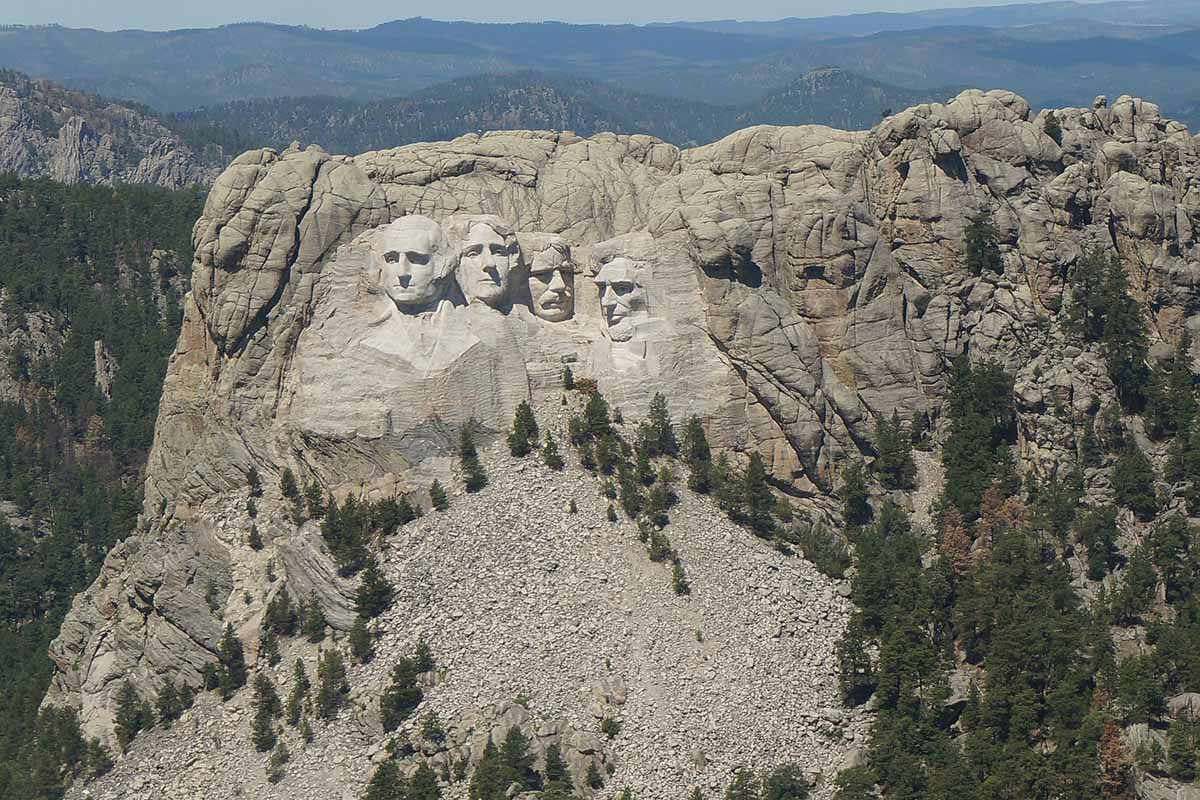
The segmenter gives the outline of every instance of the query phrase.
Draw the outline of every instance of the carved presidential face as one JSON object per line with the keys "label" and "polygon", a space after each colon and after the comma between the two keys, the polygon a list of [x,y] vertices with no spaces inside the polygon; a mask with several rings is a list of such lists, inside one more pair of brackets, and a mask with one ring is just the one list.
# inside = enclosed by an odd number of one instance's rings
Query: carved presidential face
{"label": "carved presidential face", "polygon": [[439,225],[430,219],[418,216],[405,216],[378,231],[371,245],[372,260],[379,271],[379,288],[389,296],[399,309],[407,313],[417,313],[430,307],[443,297],[449,282],[452,265],[450,249],[445,235]]}
{"label": "carved presidential face", "polygon": [[536,316],[550,322],[561,322],[573,317],[574,308],[574,280],[575,266],[571,259],[569,250],[565,244],[555,242],[548,245],[535,254],[529,266],[528,286],[533,310]]}
{"label": "carved presidential face", "polygon": [[632,337],[636,323],[646,316],[646,292],[639,280],[636,265],[628,258],[618,257],[604,264],[594,278],[600,294],[601,306],[612,340],[623,341]]}
{"label": "carved presidential face", "polygon": [[499,229],[489,222],[475,221],[469,224],[461,246],[456,274],[459,285],[466,299],[470,302],[479,301],[493,307],[501,307],[507,298],[511,275],[518,263],[520,251],[515,236],[501,225]]}

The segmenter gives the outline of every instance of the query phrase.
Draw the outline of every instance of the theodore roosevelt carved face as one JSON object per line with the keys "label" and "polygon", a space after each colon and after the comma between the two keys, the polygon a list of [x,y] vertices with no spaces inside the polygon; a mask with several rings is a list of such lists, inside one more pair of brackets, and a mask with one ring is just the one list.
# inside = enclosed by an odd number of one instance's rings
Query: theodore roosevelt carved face
{"label": "theodore roosevelt carved face", "polygon": [[439,225],[427,217],[411,215],[402,217],[379,230],[371,244],[371,260],[378,270],[378,286],[404,313],[415,314],[428,309],[444,296],[452,275],[453,261],[447,238]]}
{"label": "theodore roosevelt carved face", "polygon": [[618,257],[603,264],[593,279],[599,291],[601,307],[612,341],[625,341],[631,338],[638,323],[647,317],[645,288],[641,282],[636,264],[628,258]]}
{"label": "theodore roosevelt carved face", "polygon": [[459,246],[456,274],[460,289],[468,302],[481,302],[494,308],[502,308],[507,301],[512,277],[520,262],[520,250],[513,229],[496,217],[480,215],[451,221]]}
{"label": "theodore roosevelt carved face", "polygon": [[530,259],[528,285],[532,309],[536,316],[550,322],[560,322],[572,318],[574,311],[574,297],[575,265],[571,259],[570,249],[566,241],[556,236],[548,237],[533,243],[535,250],[525,256]]}

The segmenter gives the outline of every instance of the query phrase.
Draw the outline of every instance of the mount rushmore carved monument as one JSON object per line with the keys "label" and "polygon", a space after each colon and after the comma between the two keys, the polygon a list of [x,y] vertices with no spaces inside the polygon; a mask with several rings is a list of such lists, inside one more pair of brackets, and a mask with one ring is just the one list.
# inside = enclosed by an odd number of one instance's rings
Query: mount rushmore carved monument
{"label": "mount rushmore carved monument", "polygon": [[[1196,139],[1149,103],[1126,97],[1057,112],[1062,141],[1013,93],[974,91],[892,115],[868,132],[760,126],[687,151],[646,136],[499,131],[345,157],[316,148],[252,151],[236,159],[214,184],[194,231],[194,274],[179,341],[169,367],[146,479],[144,531],[112,551],[97,582],[77,599],[51,651],[57,670],[46,702],[76,706],[89,733],[108,735],[119,681],[129,675],[149,691],[168,677],[198,686],[228,620],[247,643],[256,638],[266,598],[243,604],[243,592],[260,590],[267,560],[295,598],[316,597],[333,627],[345,632],[353,621],[353,584],[338,576],[313,523],[296,530],[276,489],[285,468],[337,498],[409,496],[425,504],[432,479],[451,484],[457,432],[474,423],[484,444],[506,433],[521,400],[545,409],[559,405],[563,367],[596,380],[608,402],[636,421],[662,391],[677,422],[698,414],[714,447],[739,458],[761,452],[779,491],[815,517],[836,518],[839,472],[850,459],[870,456],[871,426],[879,415],[923,413],[937,421],[951,361],[959,353],[995,360],[1016,376],[1021,469],[1041,474],[1075,455],[1084,418],[1114,395],[1098,355],[1068,349],[1060,331],[1067,271],[1088,244],[1116,248],[1128,266],[1134,293],[1151,308],[1151,337],[1171,344],[1185,328],[1198,333],[1200,174]],[[798,632],[726,649],[697,668],[704,681],[776,685],[771,647],[796,648],[805,670],[788,678],[836,706],[830,643],[810,647],[829,628],[835,638],[848,610],[814,572],[800,582],[765,554],[711,570],[739,577],[726,607],[739,606],[764,581],[784,582],[823,616],[779,623]],[[692,607],[596,601],[617,623],[594,657],[700,628],[704,581]],[[664,725],[695,738],[716,727],[671,705],[688,692],[654,685],[654,664],[618,657],[633,697],[653,693]],[[966,221],[986,209],[999,228],[1004,271],[972,276],[961,267]],[[481,609],[440,618],[427,629],[437,647],[459,653],[451,677],[469,673],[486,631],[456,652],[451,640]],[[735,727],[745,747],[765,746],[792,724],[783,704],[758,698],[758,717]],[[516,553],[560,522],[528,530],[509,519],[461,529],[443,557],[477,537],[507,536]],[[247,475],[262,474],[261,554],[245,547]],[[650,743],[631,763],[690,779],[699,767]],[[583,569],[554,576],[579,588],[613,586]],[[844,744],[815,744],[811,760],[837,762]],[[499,659],[517,671],[538,647],[528,644]],[[721,614],[703,622],[706,637],[719,642]],[[552,571],[575,555],[536,556]],[[215,585],[223,618],[204,601]],[[437,608],[440,583],[419,608]],[[713,553],[739,546],[729,537]]]}

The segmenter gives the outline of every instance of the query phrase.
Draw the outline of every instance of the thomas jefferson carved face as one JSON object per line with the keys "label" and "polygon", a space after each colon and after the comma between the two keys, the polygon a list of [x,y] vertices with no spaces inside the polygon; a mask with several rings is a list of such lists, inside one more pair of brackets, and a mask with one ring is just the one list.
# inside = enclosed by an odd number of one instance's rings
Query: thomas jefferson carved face
{"label": "thomas jefferson carved face", "polygon": [[572,317],[574,309],[574,280],[575,266],[571,259],[569,248],[564,241],[550,241],[534,255],[530,264],[528,282],[533,312],[540,318],[550,322],[562,322]]}
{"label": "thomas jefferson carved face", "polygon": [[414,314],[426,310],[444,296],[453,266],[450,250],[445,234],[437,223],[423,216],[405,216],[396,220],[378,232],[371,245],[372,262],[379,270],[379,286],[404,313]]}
{"label": "thomas jefferson carved face", "polygon": [[618,257],[604,264],[594,278],[600,294],[601,307],[609,330],[610,338],[615,341],[625,341],[631,338],[638,322],[646,317],[646,303],[645,290],[639,279],[637,266],[628,258]]}
{"label": "thomas jefferson carved face", "polygon": [[507,299],[510,283],[510,277],[520,260],[520,252],[516,238],[511,229],[497,220],[474,219],[465,221],[465,231],[461,243],[456,273],[459,285],[465,298],[470,302],[482,302],[494,308],[502,307]]}

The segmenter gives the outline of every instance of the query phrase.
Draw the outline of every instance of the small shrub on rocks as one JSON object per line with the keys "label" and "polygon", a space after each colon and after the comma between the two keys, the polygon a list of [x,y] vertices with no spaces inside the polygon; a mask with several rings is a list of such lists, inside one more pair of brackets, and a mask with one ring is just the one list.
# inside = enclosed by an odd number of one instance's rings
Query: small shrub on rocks
{"label": "small shrub on rocks", "polygon": [[282,780],[286,772],[285,766],[290,759],[290,754],[285,744],[281,741],[276,746],[268,760],[266,772],[268,781],[272,783],[277,783]]}
{"label": "small shrub on rocks", "polygon": [[616,738],[619,734],[622,728],[620,721],[613,717],[606,717],[601,721],[600,730],[607,738],[612,739]]}

